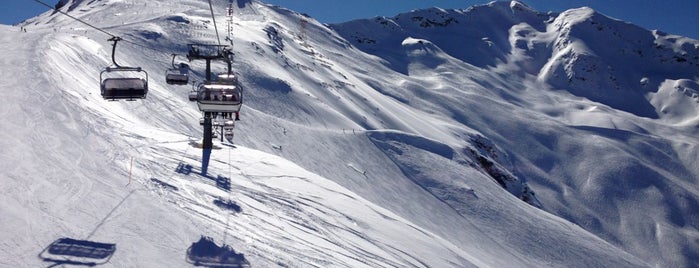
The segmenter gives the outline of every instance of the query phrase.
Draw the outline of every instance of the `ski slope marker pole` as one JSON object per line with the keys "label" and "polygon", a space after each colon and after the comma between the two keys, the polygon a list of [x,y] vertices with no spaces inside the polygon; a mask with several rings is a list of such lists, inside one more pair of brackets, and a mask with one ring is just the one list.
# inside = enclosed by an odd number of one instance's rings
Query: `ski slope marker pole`
{"label": "ski slope marker pole", "polygon": [[133,157],[131,157],[131,163],[129,173],[129,181],[127,185],[126,186],[130,185],[132,180],[132,173],[133,161]]}

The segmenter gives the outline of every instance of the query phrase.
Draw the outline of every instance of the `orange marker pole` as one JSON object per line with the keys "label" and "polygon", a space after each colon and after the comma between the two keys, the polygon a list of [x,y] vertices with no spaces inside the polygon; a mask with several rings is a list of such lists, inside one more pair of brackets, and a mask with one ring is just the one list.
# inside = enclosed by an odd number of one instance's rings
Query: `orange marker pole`
{"label": "orange marker pole", "polygon": [[130,184],[132,180],[132,173],[133,161],[133,157],[131,157],[131,163],[129,173],[129,181],[127,185],[126,186],[130,185]]}

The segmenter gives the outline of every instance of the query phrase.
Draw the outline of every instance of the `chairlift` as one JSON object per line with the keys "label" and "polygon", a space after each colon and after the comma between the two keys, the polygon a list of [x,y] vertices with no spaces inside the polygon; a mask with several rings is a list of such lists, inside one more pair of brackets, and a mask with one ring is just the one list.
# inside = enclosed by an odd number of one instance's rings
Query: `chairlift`
{"label": "chairlift", "polygon": [[191,102],[195,102],[197,101],[198,89],[197,85],[196,80],[192,82],[192,88],[188,95],[188,100]]}
{"label": "chairlift", "polygon": [[189,49],[186,57],[190,60],[201,59],[214,59],[218,60],[228,58],[232,55],[232,51],[230,49],[228,45],[223,45],[201,44],[188,44]]}
{"label": "chairlift", "polygon": [[148,73],[140,67],[124,67],[116,63],[115,58],[116,44],[122,38],[114,37],[108,40],[113,41],[112,60],[114,66],[108,67],[100,73],[101,94],[104,99],[110,100],[125,99],[129,100],[140,99],[145,99],[148,91]]}
{"label": "chairlift", "polygon": [[[234,125],[234,121],[224,115],[225,116],[220,116],[217,114],[211,118],[211,125],[215,127],[227,127],[233,125]],[[203,125],[205,120],[203,116],[199,119],[200,125]]]}
{"label": "chairlift", "polygon": [[230,142],[232,142],[234,135],[234,133],[235,121],[229,119],[223,122],[223,136]]}
{"label": "chairlift", "polygon": [[195,89],[194,89],[189,92],[188,97],[189,101],[196,102],[198,97],[197,98],[198,94],[198,91]]}
{"label": "chairlift", "polygon": [[[140,68],[122,67],[109,67],[100,73],[101,87],[101,94],[104,99],[112,100],[123,99],[131,100],[138,99],[142,99],[146,98],[148,87],[148,74]],[[114,74],[115,73],[132,73],[135,72],[145,74],[145,78],[137,77],[111,77],[105,78],[105,76]]]}
{"label": "chairlift", "polygon": [[221,83],[217,82],[216,83],[204,84],[200,85],[197,92],[197,103],[200,111],[204,112],[223,113],[238,113],[242,105],[242,92],[243,90],[240,84]]}
{"label": "chairlift", "polygon": [[223,84],[236,85],[240,84],[236,75],[232,73],[221,73],[217,75],[217,82]]}
{"label": "chairlift", "polygon": [[181,63],[178,68],[175,65],[175,59],[177,54],[173,54],[172,63],[172,67],[173,68],[166,70],[166,83],[172,85],[187,85],[189,81],[189,77],[188,73],[189,69],[187,64]]}

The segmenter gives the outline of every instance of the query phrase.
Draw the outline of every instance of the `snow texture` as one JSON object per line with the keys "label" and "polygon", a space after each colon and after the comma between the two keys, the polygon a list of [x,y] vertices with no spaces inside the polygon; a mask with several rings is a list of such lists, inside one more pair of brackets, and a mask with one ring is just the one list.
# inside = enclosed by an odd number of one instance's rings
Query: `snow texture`
{"label": "snow texture", "polygon": [[[556,14],[536,11],[519,1],[497,2],[456,10],[434,8],[331,25],[287,9],[253,0],[233,3],[232,40],[225,39],[227,1],[213,1],[221,42],[233,43],[234,69],[246,90],[233,144],[216,141],[212,150],[201,150],[200,111],[186,98],[192,87],[167,85],[164,78],[174,53],[186,54],[188,43],[218,43],[207,1],[60,0],[60,10],[129,41],[119,43],[116,58],[123,66],[138,66],[149,72],[148,98],[135,101],[105,101],[100,94],[99,73],[112,63],[109,36],[56,12],[47,12],[16,26],[0,25],[0,43],[7,53],[1,58],[0,159],[0,267],[34,267],[88,263],[91,255],[101,267],[188,267],[196,260],[215,261],[213,257],[192,258],[187,249],[203,238],[255,267],[696,267],[699,263],[699,126],[699,41],[658,31],[649,31],[584,7]],[[107,250],[112,255],[95,254],[62,261],[41,252],[73,252],[52,250],[55,240]],[[189,62],[192,79],[203,81],[204,62]],[[211,66],[217,73],[226,70],[224,63]]]}

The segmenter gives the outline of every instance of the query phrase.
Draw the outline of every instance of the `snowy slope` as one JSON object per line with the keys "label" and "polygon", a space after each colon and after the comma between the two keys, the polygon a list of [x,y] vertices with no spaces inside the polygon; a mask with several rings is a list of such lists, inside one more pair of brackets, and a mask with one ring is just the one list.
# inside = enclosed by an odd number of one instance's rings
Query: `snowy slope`
{"label": "snowy slope", "polygon": [[[694,266],[697,262],[697,174],[697,96],[695,92],[699,62],[699,43],[695,40],[642,29],[624,22],[614,20],[587,8],[571,10],[558,14],[536,12],[518,2],[498,2],[463,10],[419,10],[389,18],[377,18],[350,22],[333,27],[361,50],[380,56],[386,67],[420,78],[441,77],[439,85],[426,88],[450,98],[419,98],[423,93],[418,89],[396,86],[390,93],[420,109],[444,114],[490,138],[510,158],[503,161],[514,174],[527,180],[545,210],[569,220],[654,264],[661,266]],[[444,59],[435,66],[424,66],[426,54],[432,54],[431,59]],[[419,48],[409,40],[424,40]],[[486,61],[478,59],[478,55],[489,55]],[[414,58],[419,51],[423,58]]]}
{"label": "snowy slope", "polygon": [[[28,33],[3,25],[0,43],[14,53],[2,59],[2,95],[9,99],[2,107],[2,181],[0,265],[13,267],[49,265],[36,256],[59,236],[118,244],[108,267],[186,267],[186,249],[203,234],[244,253],[252,266],[431,267],[583,267],[694,266],[699,259],[697,201],[696,73],[697,41],[637,28],[583,8],[558,14],[539,13],[518,2],[500,2],[463,10],[419,10],[392,17],[355,21],[330,27],[286,9],[252,1],[235,3],[234,67],[247,87],[246,102],[236,129],[236,146],[220,144],[211,153],[195,148],[201,136],[196,105],[185,100],[189,87],[165,86],[163,75],[173,53],[184,53],[186,42],[214,42],[216,37],[206,1],[66,1],[64,11],[137,44],[120,43],[117,60],[126,65],[141,66],[149,72],[151,89],[147,100],[136,102],[106,102],[98,95],[98,71],[110,64],[111,47],[105,35],[61,15],[46,13],[25,23]],[[591,29],[601,21],[607,31],[636,31],[619,47],[641,50],[642,59],[606,50]],[[215,1],[218,29],[225,29],[225,2]],[[242,211],[218,205],[233,200]],[[203,64],[191,63],[201,81]],[[615,80],[622,89],[608,88]]]}

